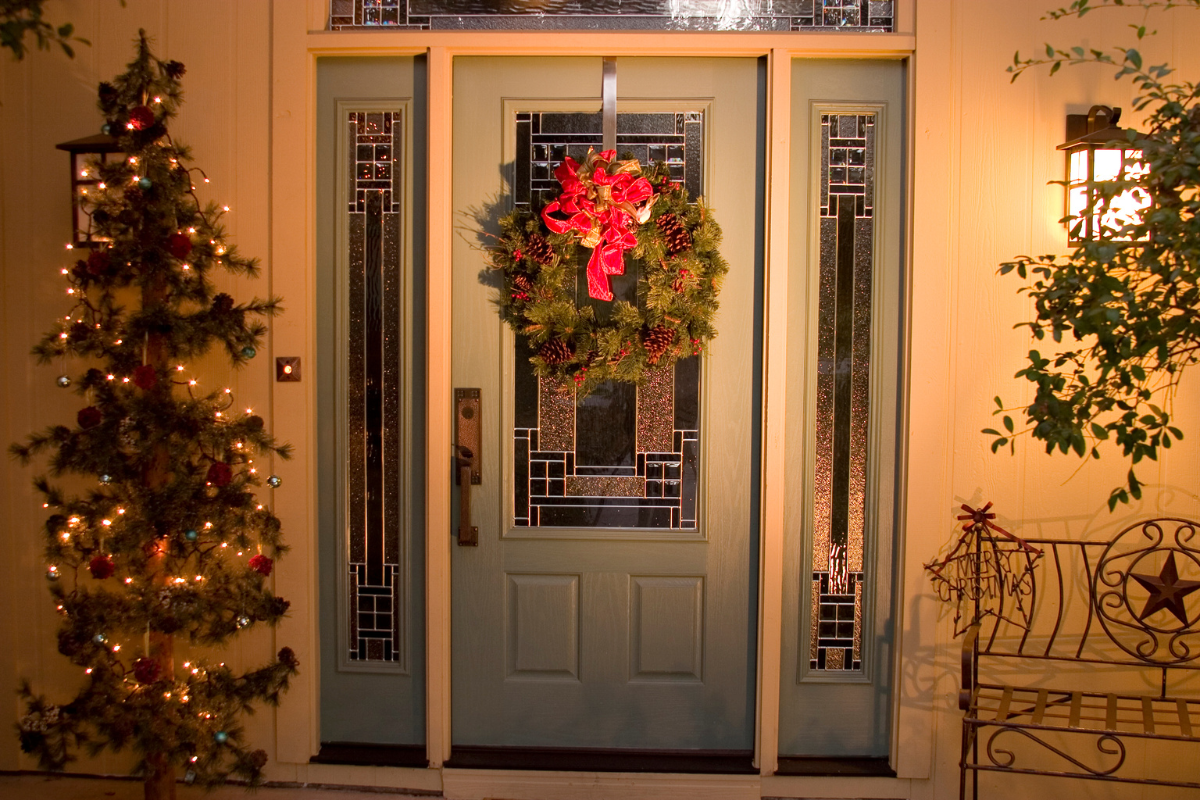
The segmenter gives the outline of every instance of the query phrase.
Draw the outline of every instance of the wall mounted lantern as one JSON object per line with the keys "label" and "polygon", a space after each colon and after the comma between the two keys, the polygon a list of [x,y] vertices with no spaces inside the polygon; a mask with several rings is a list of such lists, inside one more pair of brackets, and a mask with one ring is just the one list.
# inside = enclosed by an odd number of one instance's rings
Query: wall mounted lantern
{"label": "wall mounted lantern", "polygon": [[92,232],[91,218],[92,198],[99,188],[100,179],[94,162],[106,162],[110,154],[121,152],[115,138],[105,134],[98,134],[56,145],[57,149],[70,153],[72,210],[72,246],[77,247],[92,247],[103,241]]}
{"label": "wall mounted lantern", "polygon": [[1117,126],[1121,109],[1096,104],[1087,113],[1067,116],[1067,142],[1057,147],[1067,155],[1067,224],[1069,245],[1076,246],[1086,242],[1102,240],[1127,244],[1145,244],[1120,233],[1125,226],[1140,223],[1142,211],[1149,205],[1149,195],[1141,187],[1132,187],[1107,198],[1102,184],[1123,181],[1134,181],[1145,175],[1149,168],[1141,161],[1142,151],[1132,146],[1137,133]]}

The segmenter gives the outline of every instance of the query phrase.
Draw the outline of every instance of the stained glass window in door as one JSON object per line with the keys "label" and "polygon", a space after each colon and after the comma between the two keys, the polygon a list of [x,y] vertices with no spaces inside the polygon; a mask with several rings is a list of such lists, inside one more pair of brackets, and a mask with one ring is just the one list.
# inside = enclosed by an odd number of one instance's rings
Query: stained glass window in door
{"label": "stained glass window in door", "polygon": [[810,669],[820,670],[861,670],[862,624],[868,430],[875,179],[875,114],[871,113],[821,115],[817,406],[815,410],[816,449]]}
{"label": "stained glass window in door", "polygon": [[395,466],[400,460],[400,345],[400,237],[401,227],[399,154],[401,113],[389,111],[347,113],[347,227],[349,255],[347,337],[347,518],[349,549],[349,658],[354,661],[395,661],[399,659],[400,613],[399,481]]}
{"label": "stained glass window in door", "polygon": [[[521,527],[696,529],[700,458],[700,357],[684,358],[672,368],[652,370],[644,386],[612,382],[603,385],[577,405],[574,391],[536,377],[529,362],[532,353],[519,341],[515,355],[514,468],[514,525]],[[561,191],[553,170],[567,155],[581,161],[590,149],[601,147],[601,118],[599,113],[518,113],[513,192],[516,204],[541,208]],[[667,163],[674,179],[683,183],[692,198],[702,195],[703,113],[698,111],[618,114],[617,149],[619,156]],[[611,278],[614,298],[637,304],[637,271],[628,261],[625,274]],[[588,298],[585,267],[591,252],[580,247],[577,286],[577,302],[594,304],[598,317],[607,314],[611,303]]]}

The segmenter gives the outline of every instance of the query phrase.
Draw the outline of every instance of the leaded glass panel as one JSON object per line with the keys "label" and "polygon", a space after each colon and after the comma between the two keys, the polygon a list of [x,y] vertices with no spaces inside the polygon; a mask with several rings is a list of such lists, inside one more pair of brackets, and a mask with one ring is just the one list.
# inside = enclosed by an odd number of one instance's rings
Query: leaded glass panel
{"label": "leaded glass panel", "polygon": [[817,336],[818,371],[815,416],[816,441],[810,668],[818,670],[862,670],[861,641],[868,434],[875,179],[875,113],[822,114],[820,130],[819,285]]}
{"label": "leaded glass panel", "polygon": [[398,661],[400,652],[400,497],[398,467],[400,455],[401,339],[400,234],[401,230],[399,161],[401,114],[397,111],[348,112],[347,117],[347,175],[348,289],[347,396],[349,656],[352,661]]}
{"label": "leaded glass panel", "polygon": [[[529,360],[532,354],[520,341],[515,352],[514,471],[514,525],[521,527],[696,529],[698,503],[700,358],[679,360],[673,368],[652,370],[644,386],[612,382],[602,385],[577,405],[575,394],[535,375]],[[590,148],[601,148],[601,117],[600,113],[529,112],[517,114],[517,155],[514,166],[514,201],[537,208],[555,198],[560,188],[552,172],[566,156],[582,161]],[[703,194],[703,112],[683,112],[618,114],[617,149],[620,156],[668,163],[673,178],[683,183],[693,198]],[[585,267],[591,251],[578,248],[577,302],[594,304],[598,317],[608,313],[611,303],[588,298]],[[614,299],[637,303],[637,269],[628,261],[624,275],[611,277]]]}
{"label": "leaded glass panel", "polygon": [[394,29],[445,30],[712,30],[769,31],[833,30],[867,32],[893,32],[896,0],[546,0],[533,4],[519,0],[330,0],[330,28],[383,27]]}

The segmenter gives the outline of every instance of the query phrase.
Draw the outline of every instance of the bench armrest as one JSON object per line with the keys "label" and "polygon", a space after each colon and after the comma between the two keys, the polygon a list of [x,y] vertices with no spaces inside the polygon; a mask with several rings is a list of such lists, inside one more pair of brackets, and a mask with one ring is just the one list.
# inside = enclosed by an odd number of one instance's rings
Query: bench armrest
{"label": "bench armrest", "polygon": [[963,639],[961,657],[961,688],[959,694],[959,709],[965,711],[969,709],[974,688],[974,679],[976,664],[976,645],[980,632],[980,623],[975,623],[968,628]]}

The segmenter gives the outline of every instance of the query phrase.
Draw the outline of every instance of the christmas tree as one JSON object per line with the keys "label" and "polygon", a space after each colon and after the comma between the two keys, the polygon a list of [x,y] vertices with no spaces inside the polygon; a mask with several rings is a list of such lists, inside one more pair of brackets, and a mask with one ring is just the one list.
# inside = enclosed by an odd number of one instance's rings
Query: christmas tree
{"label": "christmas tree", "polygon": [[[267,754],[251,749],[237,720],[258,701],[277,703],[298,663],[288,647],[269,665],[239,674],[218,660],[175,652],[177,645],[217,646],[258,623],[277,624],[289,606],[268,587],[274,561],[283,551],[279,520],[253,493],[263,482],[257,459],[290,455],[265,429],[262,417],[236,407],[229,389],[203,393],[188,367],[220,344],[234,367],[250,362],[267,330],[263,320],[279,311],[278,298],[240,303],[214,288],[214,273],[255,276],[259,266],[226,242],[222,218],[229,208],[200,202],[194,184],[208,181],[190,162],[189,151],[171,140],[167,126],[181,104],[182,63],[155,58],[142,31],[126,73],[99,87],[99,106],[124,157],[90,167],[100,180],[84,206],[99,246],[64,270],[70,308],[33,350],[42,362],[80,363],[56,379],[84,398],[73,425],[54,425],[11,449],[24,462],[47,455],[49,474],[34,481],[50,513],[43,530],[50,590],[61,618],[57,649],[81,669],[79,691],[69,702],[57,703],[22,686],[25,713],[18,723],[21,746],[48,769],[62,769],[81,748],[89,752],[132,750],[149,798],[173,798],[176,775],[209,786],[235,776],[258,783]],[[273,474],[264,481],[274,488],[281,482]]]}

